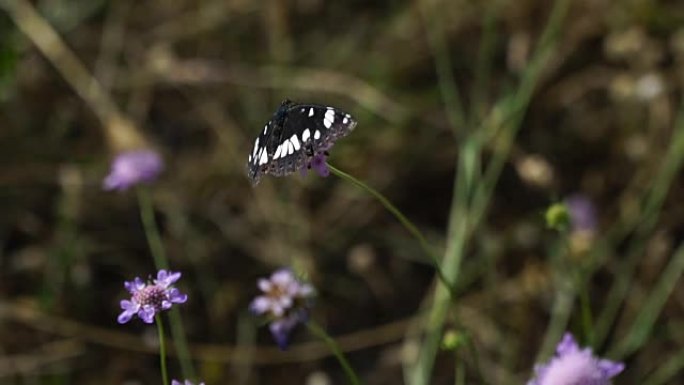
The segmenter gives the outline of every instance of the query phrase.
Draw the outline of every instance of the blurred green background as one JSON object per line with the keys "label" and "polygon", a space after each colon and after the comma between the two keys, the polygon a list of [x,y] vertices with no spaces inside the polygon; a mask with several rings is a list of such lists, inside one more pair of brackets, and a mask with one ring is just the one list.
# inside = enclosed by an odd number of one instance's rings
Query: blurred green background
{"label": "blurred green background", "polygon": [[[529,379],[534,363],[547,358],[564,329],[603,355],[628,364],[615,384],[684,384],[684,289],[677,283],[684,267],[684,207],[682,89],[684,82],[684,2],[647,0],[503,1],[420,0],[416,1],[80,0],[0,0],[0,384],[158,384],[156,331],[138,322],[118,326],[119,300],[126,297],[122,281],[154,273],[135,192],[102,192],[101,183],[116,152],[146,145],[161,151],[168,165],[161,179],[149,188],[171,267],[185,274],[178,285],[191,299],[180,307],[197,373],[207,384],[339,384],[346,379],[325,346],[300,327],[288,352],[278,352],[267,331],[247,313],[247,304],[257,292],[255,280],[282,266],[293,266],[317,287],[319,297],[312,317],[336,337],[365,384],[452,384],[463,369],[469,384],[523,384]],[[358,127],[331,150],[330,162],[381,191],[426,234],[456,281],[458,298],[440,302],[434,272],[416,240],[372,197],[338,177],[267,177],[253,189],[246,176],[246,161],[254,139],[282,99],[337,106],[357,117]],[[592,200],[596,208],[598,227],[588,232],[557,232],[546,227],[545,208],[575,193]],[[445,352],[434,345],[445,329],[467,335],[468,348]],[[425,314],[441,320],[425,333]],[[172,378],[181,378],[176,358],[170,358]],[[415,367],[428,369],[421,381]]]}

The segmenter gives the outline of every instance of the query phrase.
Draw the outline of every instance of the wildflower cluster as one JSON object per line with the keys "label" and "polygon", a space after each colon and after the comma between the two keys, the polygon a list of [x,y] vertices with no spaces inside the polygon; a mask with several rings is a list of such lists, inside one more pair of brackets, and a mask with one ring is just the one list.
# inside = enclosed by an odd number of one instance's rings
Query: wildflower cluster
{"label": "wildflower cluster", "polygon": [[270,321],[269,328],[274,339],[281,349],[286,349],[289,335],[298,324],[307,320],[309,311],[314,294],[314,290],[312,286],[297,279],[291,269],[282,269],[273,273],[269,279],[258,279],[258,288],[264,293],[251,301],[250,310],[255,314],[264,316]]}
{"label": "wildflower cluster", "polygon": [[610,379],[623,371],[625,366],[621,363],[599,358],[595,356],[590,348],[580,348],[571,333],[566,333],[557,346],[555,355],[548,363],[535,366],[535,377],[529,381],[526,385],[610,385]]}
{"label": "wildflower cluster", "polygon": [[111,165],[110,173],[105,178],[103,182],[103,188],[106,190],[116,190],[123,191],[142,183],[150,183],[154,181],[164,169],[164,162],[157,152],[150,150],[134,150],[121,153],[116,156]]}
{"label": "wildflower cluster", "polygon": [[147,283],[138,277],[131,281],[124,282],[124,287],[128,290],[131,295],[131,300],[123,300],[119,303],[123,311],[118,317],[118,322],[122,324],[126,323],[131,320],[133,316],[137,315],[142,321],[149,324],[154,322],[154,316],[163,310],[167,310],[171,308],[173,304],[178,304],[186,302],[188,297],[172,286],[181,276],[181,272],[172,272],[160,269],[155,280]]}

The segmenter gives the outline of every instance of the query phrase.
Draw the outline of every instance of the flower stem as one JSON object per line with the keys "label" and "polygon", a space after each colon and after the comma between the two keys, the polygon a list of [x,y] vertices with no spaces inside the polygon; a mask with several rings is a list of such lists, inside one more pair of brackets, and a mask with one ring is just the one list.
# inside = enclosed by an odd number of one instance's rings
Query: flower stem
{"label": "flower stem", "polygon": [[157,269],[168,269],[169,266],[154,215],[154,210],[153,205],[149,191],[146,188],[142,187],[137,189],[140,210],[140,214],[148,244]]}
{"label": "flower stem", "polygon": [[381,193],[354,177],[328,164],[328,167],[332,173],[360,188],[366,191],[379,201],[385,208],[397,218],[400,222],[418,241],[424,251],[428,256],[440,279],[451,292],[454,292],[454,285],[449,282],[443,272],[439,261],[426,239],[417,227],[395,206],[385,197]]}
{"label": "flower stem", "polygon": [[328,335],[319,325],[312,321],[308,321],[306,324],[309,330],[315,335],[323,340],[334,354],[337,359],[344,370],[350,384],[355,385],[360,385],[360,381],[357,375],[345,357],[338,345],[331,336]]}
{"label": "flower stem", "polygon": [[159,339],[160,357],[160,363],[163,385],[169,385],[168,374],[166,362],[166,349],[164,333],[163,323],[159,314],[155,315],[155,321],[157,326]]}
{"label": "flower stem", "polygon": [[[169,268],[169,264],[161,238],[158,226],[155,219],[153,203],[148,189],[142,187],[137,189],[141,220],[143,224],[145,233],[155,266],[159,270]],[[183,374],[185,378],[191,378],[195,377],[195,372],[192,363],[181,317],[176,307],[169,310],[169,317],[171,328],[171,333],[178,356]]]}
{"label": "flower stem", "polygon": [[589,294],[589,288],[588,284],[581,285],[586,281],[581,277],[575,280],[582,286],[578,286],[579,294],[579,299],[581,310],[581,317],[584,336],[588,345],[593,346],[594,342],[593,324],[593,320],[591,308],[591,302]]}
{"label": "flower stem", "polygon": [[454,353],[455,365],[455,385],[464,385],[465,383],[465,373],[466,375],[465,369],[464,360],[460,358],[457,352]]}

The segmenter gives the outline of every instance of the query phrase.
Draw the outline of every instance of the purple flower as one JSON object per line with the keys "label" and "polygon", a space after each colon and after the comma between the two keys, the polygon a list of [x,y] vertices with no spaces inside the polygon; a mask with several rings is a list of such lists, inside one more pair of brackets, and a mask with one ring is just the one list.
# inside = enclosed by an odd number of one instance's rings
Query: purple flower
{"label": "purple flower", "polygon": [[141,183],[149,183],[154,181],[163,170],[164,164],[162,159],[159,154],[151,150],[136,150],[119,153],[112,162],[110,172],[105,178],[103,182],[103,188],[106,190],[116,190],[123,191]]}
{"label": "purple flower", "polygon": [[593,233],[597,227],[597,219],[595,207],[591,200],[586,195],[576,194],[567,198],[566,201],[570,217],[570,223],[573,232],[586,232]]}
{"label": "purple flower", "polygon": [[594,356],[590,348],[581,349],[571,334],[567,332],[557,346],[555,355],[548,363],[535,366],[535,377],[526,384],[529,385],[610,385],[610,379],[623,371],[625,367],[623,363],[602,359]]}
{"label": "purple flower", "polygon": [[269,279],[259,279],[258,286],[263,293],[251,302],[250,309],[254,314],[265,316],[270,320],[269,328],[273,337],[280,348],[284,350],[287,346],[289,334],[299,323],[307,322],[308,316],[308,311],[311,305],[311,301],[315,293],[312,286],[297,279],[291,269],[281,269],[274,272]]}
{"label": "purple flower", "polygon": [[171,308],[174,303],[183,303],[187,301],[187,295],[181,293],[178,289],[171,287],[181,276],[181,272],[172,272],[160,269],[155,280],[147,284],[137,276],[133,281],[123,283],[131,295],[131,300],[123,300],[119,303],[123,311],[118,317],[117,321],[121,324],[127,323],[135,314],[144,322],[150,324],[153,322],[155,314],[161,311]]}
{"label": "purple flower", "polygon": [[[186,380],[183,382],[178,381],[174,379],[174,380],[171,381],[171,385],[194,385],[192,381]],[[196,384],[198,385],[204,385],[204,383],[202,382],[200,383]]]}
{"label": "purple flower", "polygon": [[311,168],[315,170],[321,177],[325,177],[329,176],[330,172],[327,165],[326,161],[327,155],[324,153],[318,153],[309,161]]}
{"label": "purple flower", "polygon": [[313,169],[319,176],[324,177],[328,177],[330,173],[326,160],[328,155],[327,151],[317,153],[307,161],[301,169],[301,175],[306,176],[308,170]]}

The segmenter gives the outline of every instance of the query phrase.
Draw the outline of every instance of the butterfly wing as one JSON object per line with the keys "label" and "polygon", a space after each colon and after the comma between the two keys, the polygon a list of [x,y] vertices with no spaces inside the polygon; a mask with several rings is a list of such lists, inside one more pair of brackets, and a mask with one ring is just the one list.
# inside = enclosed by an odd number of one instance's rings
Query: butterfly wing
{"label": "butterfly wing", "polygon": [[258,183],[261,173],[277,176],[283,176],[288,175],[304,167],[315,153],[327,151],[338,139],[345,136],[355,128],[357,122],[348,113],[332,107],[309,104],[283,104],[266,127],[255,143],[249,162],[250,176],[254,184]]}
{"label": "butterfly wing", "polygon": [[275,116],[270,121],[266,123],[263,130],[255,140],[252,150],[248,157],[247,169],[249,178],[255,186],[259,181],[263,172],[265,172],[268,167],[268,163],[272,156],[272,152],[269,156],[269,144],[272,140],[273,134],[276,129]]}

